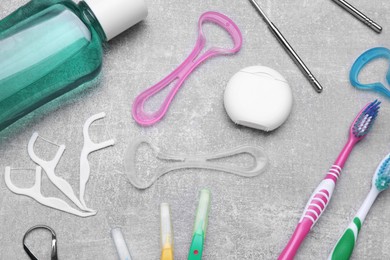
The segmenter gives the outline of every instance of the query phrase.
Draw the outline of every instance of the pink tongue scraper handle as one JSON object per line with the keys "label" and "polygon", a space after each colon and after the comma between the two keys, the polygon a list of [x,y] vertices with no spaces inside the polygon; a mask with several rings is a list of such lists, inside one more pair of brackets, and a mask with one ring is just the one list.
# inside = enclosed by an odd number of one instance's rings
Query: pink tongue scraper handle
{"label": "pink tongue scraper handle", "polygon": [[[200,18],[198,23],[199,33],[197,41],[193,51],[181,65],[165,78],[161,81],[140,94],[135,100],[133,104],[132,111],[133,116],[137,123],[144,126],[152,125],[159,121],[166,113],[172,100],[186,79],[195,68],[208,58],[219,55],[233,54],[239,51],[242,45],[242,35],[239,29],[235,23],[225,15],[215,12],[205,12]],[[206,51],[202,56],[198,57],[207,42],[202,29],[202,25],[206,22],[212,22],[222,27],[229,33],[233,40],[235,46],[231,49],[227,49],[214,47]],[[144,111],[144,104],[150,97],[162,90],[175,80],[177,80],[177,82],[169,93],[159,109],[153,113],[148,113]]]}

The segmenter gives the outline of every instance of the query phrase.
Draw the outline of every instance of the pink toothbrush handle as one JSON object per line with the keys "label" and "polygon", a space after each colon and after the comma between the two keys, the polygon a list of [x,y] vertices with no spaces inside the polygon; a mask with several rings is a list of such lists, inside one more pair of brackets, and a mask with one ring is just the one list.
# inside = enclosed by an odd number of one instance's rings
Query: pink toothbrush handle
{"label": "pink toothbrush handle", "polygon": [[337,179],[340,176],[341,168],[335,164],[329,171],[325,178],[319,185],[313,193],[309,200],[307,204],[300,220],[292,236],[287,245],[281,254],[278,259],[281,260],[287,260],[294,259],[294,257],[301,244],[311,229],[315,224],[325,210],[329,202],[334,190]]}
{"label": "pink toothbrush handle", "polygon": [[293,260],[296,254],[296,253],[307,234],[309,233],[311,229],[312,223],[311,221],[305,219],[300,223],[297,226],[292,236],[287,245],[279,257],[278,260]]}
{"label": "pink toothbrush handle", "polygon": [[[132,111],[133,117],[138,124],[146,126],[155,124],[157,122],[165,115],[174,97],[186,79],[191,73],[195,69],[204,61],[209,58],[217,55],[232,54],[238,52],[242,45],[242,36],[240,31],[236,24],[231,19],[224,15],[216,12],[206,12],[200,17],[198,25],[199,29],[198,39],[193,51],[181,65],[165,78],[155,85],[144,91],[136,98],[133,104]],[[234,43],[234,47],[231,49],[227,49],[214,47],[206,51],[202,56],[198,57],[207,42],[202,29],[202,25],[206,22],[213,22],[226,30],[230,35]],[[167,87],[176,80],[177,80],[160,107],[155,113],[148,113],[144,111],[145,102],[150,98]]]}
{"label": "pink toothbrush handle", "polygon": [[317,187],[310,198],[307,204],[299,222],[291,238],[277,260],[285,260],[294,259],[295,255],[301,244],[311,229],[316,223],[328,205],[343,167],[349,156],[354,146],[358,141],[360,140],[353,135],[351,135],[347,143],[339,155],[336,161],[320,184]]}

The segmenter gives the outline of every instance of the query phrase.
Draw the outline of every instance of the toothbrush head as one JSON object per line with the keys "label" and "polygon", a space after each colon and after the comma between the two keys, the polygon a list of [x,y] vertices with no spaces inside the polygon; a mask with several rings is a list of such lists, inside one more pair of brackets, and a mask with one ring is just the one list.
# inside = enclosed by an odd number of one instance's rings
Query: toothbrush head
{"label": "toothbrush head", "polygon": [[368,133],[374,123],[379,111],[381,102],[377,100],[375,100],[375,101],[367,105],[359,114],[356,118],[351,128],[351,132],[355,138],[359,140],[363,139]]}
{"label": "toothbrush head", "polygon": [[388,156],[384,158],[384,159],[378,167],[374,176],[373,180],[373,184],[380,192],[385,190],[389,188],[390,186],[390,153]]}

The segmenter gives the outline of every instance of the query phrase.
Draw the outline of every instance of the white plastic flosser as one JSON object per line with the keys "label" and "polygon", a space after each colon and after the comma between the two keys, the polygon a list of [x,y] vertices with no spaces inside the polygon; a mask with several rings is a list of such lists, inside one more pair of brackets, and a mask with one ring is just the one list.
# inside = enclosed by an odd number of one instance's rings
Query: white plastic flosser
{"label": "white plastic flosser", "polygon": [[90,167],[88,159],[88,155],[91,153],[107,147],[112,146],[116,143],[113,139],[99,143],[96,143],[92,141],[89,135],[89,128],[92,123],[97,120],[105,117],[107,115],[103,112],[98,114],[94,115],[87,119],[83,127],[84,145],[81,152],[80,161],[80,200],[83,206],[86,208],[86,203],[85,205],[84,197],[86,185],[89,179],[90,173]]}

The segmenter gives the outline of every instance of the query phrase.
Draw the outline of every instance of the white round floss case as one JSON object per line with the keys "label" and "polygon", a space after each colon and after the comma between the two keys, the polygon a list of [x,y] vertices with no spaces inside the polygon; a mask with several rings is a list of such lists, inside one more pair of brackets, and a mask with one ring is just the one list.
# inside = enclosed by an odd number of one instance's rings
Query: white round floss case
{"label": "white round floss case", "polygon": [[276,71],[268,67],[262,66],[253,66],[242,69],[231,78],[226,88],[224,96],[224,102],[225,108],[231,120],[237,124],[266,131],[271,131],[282,125],[287,119],[292,109],[293,99],[292,90],[284,77]]}

